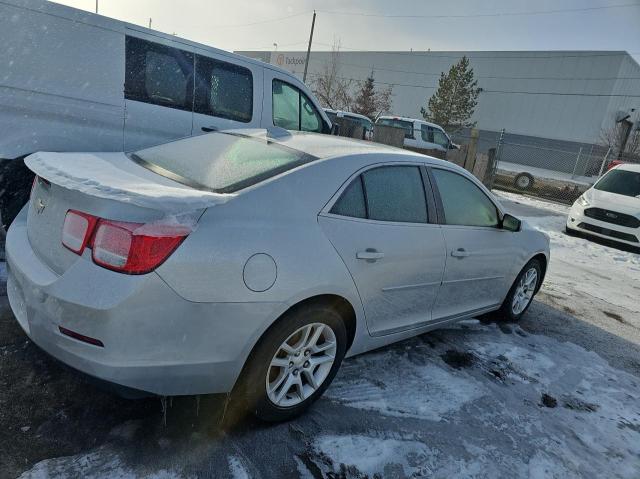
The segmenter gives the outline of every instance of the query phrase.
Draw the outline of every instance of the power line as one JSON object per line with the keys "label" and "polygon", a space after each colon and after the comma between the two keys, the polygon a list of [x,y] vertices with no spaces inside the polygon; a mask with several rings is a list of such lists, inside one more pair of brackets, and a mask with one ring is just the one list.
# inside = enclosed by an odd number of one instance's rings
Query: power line
{"label": "power line", "polygon": [[227,25],[210,25],[209,28],[235,28],[244,27],[263,24],[268,23],[276,22],[298,17],[312,13],[312,11],[305,11],[300,13],[292,14],[287,16],[268,19],[251,22],[248,23]]}
{"label": "power line", "polygon": [[[514,56],[476,55],[483,52],[462,52],[458,55],[444,54],[437,52],[399,51],[376,51],[360,49],[345,46],[341,44],[339,48],[354,52],[375,54],[398,55],[417,57],[446,58],[459,59],[465,54],[471,60],[509,60],[532,59],[547,59],[570,58],[602,57],[621,56],[626,56],[630,53],[640,53],[640,51],[615,51],[596,53],[577,53],[565,54],[560,51],[557,54],[543,55]],[[316,44],[333,48],[334,44],[325,43],[315,41]],[[500,53],[520,53],[517,51],[504,51]]]}
{"label": "power line", "polygon": [[[526,80],[592,80],[596,81],[619,80],[640,80],[640,77],[554,77],[542,76],[538,77],[504,76],[479,75],[474,78],[493,79]],[[371,71],[385,71],[398,73],[411,74],[440,77],[442,73],[434,73],[395,69],[382,67],[369,66],[337,61],[337,64],[355,67]],[[326,61],[316,58],[310,60],[327,65],[332,61]]]}
{"label": "power line", "polygon": [[[597,97],[619,97],[640,98],[640,95],[630,94],[605,94],[583,93],[573,93],[551,92],[539,91],[541,92],[523,91],[491,90],[483,88],[481,93],[510,94],[537,95],[566,96]],[[437,89],[438,86],[396,83],[384,82],[376,81],[376,83],[390,86],[407,87],[426,89]],[[359,81],[363,80],[359,79],[341,76],[336,78],[344,80]],[[308,75],[315,77],[323,76],[316,73],[311,73]]]}
{"label": "power line", "polygon": [[450,19],[473,18],[492,17],[515,16],[524,16],[543,15],[564,13],[588,12],[609,9],[635,7],[639,7],[638,3],[623,4],[602,6],[564,9],[544,10],[521,12],[501,12],[472,14],[450,15],[412,15],[407,14],[403,15],[383,14],[354,12],[317,10],[318,12],[333,15],[354,16],[384,18],[413,19],[415,18],[422,19]]}

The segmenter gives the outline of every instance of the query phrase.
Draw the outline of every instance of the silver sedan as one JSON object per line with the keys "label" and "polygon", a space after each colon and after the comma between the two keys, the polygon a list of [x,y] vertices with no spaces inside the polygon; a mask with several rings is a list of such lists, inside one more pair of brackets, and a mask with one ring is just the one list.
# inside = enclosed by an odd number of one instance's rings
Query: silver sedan
{"label": "silver sedan", "polygon": [[251,131],[212,133],[126,154],[75,154],[37,153],[25,162],[37,174],[29,202],[9,228],[6,246],[9,273],[8,296],[17,320],[34,343],[72,368],[118,386],[124,393],[143,392],[166,396],[232,392],[232,398],[265,420],[284,420],[300,413],[324,393],[344,358],[468,318],[491,312],[507,320],[519,320],[540,287],[549,261],[549,238],[506,213],[490,192],[470,174],[448,162],[371,143],[305,133],[281,134]]}

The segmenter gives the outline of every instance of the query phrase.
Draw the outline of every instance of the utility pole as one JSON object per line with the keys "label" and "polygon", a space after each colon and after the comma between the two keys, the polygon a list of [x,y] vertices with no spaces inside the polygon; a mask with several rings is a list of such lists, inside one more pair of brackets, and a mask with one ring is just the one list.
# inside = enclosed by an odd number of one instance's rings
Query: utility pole
{"label": "utility pole", "polygon": [[151,29],[152,27],[152,18],[149,18],[149,23],[148,28]]}
{"label": "utility pole", "polygon": [[310,53],[312,42],[314,30],[316,15],[316,13],[314,9],[313,15],[310,35],[307,53],[306,56],[305,66],[304,71],[303,78],[303,82],[307,83],[306,82],[308,67],[310,57]]}
{"label": "utility pole", "polygon": [[99,0],[96,0],[95,5],[95,13],[98,14],[98,4]]}

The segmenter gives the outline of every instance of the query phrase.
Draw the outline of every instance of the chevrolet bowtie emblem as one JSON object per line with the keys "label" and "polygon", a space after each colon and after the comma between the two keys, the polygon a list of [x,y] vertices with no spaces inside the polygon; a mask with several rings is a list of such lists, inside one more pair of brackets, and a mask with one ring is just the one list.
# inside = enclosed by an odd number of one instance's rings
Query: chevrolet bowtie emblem
{"label": "chevrolet bowtie emblem", "polygon": [[40,198],[39,197],[36,203],[36,210],[38,214],[41,214],[44,210],[46,207],[46,203],[45,205],[44,201]]}

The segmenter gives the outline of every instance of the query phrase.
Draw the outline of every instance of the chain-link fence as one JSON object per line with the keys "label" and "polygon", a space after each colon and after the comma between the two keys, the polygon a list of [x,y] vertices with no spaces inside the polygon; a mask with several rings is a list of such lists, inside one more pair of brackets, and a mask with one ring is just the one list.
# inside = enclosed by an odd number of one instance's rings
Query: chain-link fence
{"label": "chain-link fence", "polygon": [[[490,159],[487,174],[483,181],[492,188],[530,195],[564,203],[571,204],[618,160],[629,162],[640,162],[639,158],[628,156],[621,158],[612,149],[598,145],[531,137],[500,132],[481,131],[477,148],[479,154],[486,153]],[[453,134],[453,141],[460,144],[467,144],[472,138],[467,130]]]}

